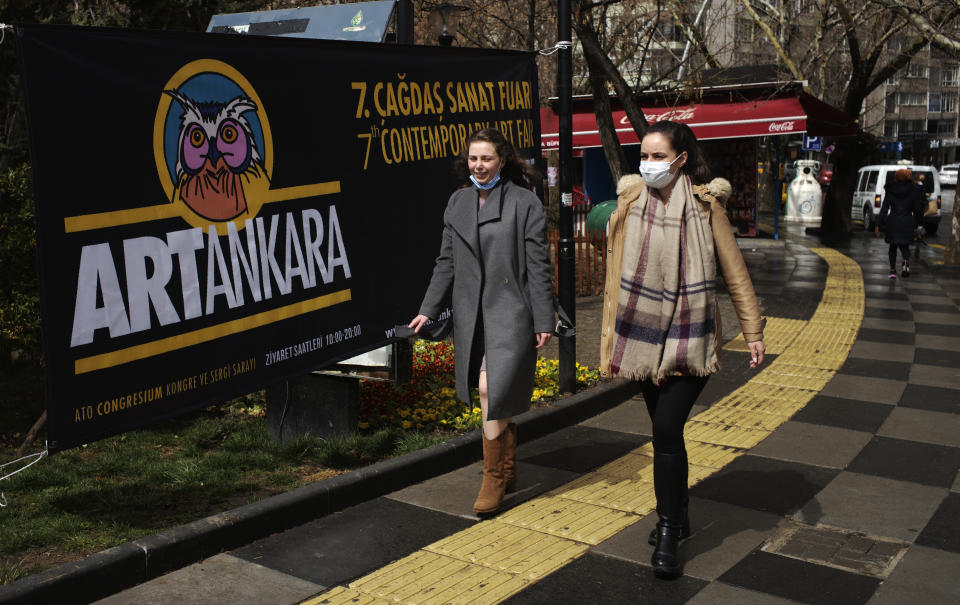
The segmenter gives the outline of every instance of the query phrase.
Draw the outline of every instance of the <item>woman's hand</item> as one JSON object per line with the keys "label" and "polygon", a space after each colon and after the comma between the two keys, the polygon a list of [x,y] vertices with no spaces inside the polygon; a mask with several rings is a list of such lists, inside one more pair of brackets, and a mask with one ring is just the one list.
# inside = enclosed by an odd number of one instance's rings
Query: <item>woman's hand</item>
{"label": "woman's hand", "polygon": [[765,346],[762,340],[747,343],[749,349],[751,354],[750,368],[754,369],[760,366],[763,362],[764,358]]}
{"label": "woman's hand", "polygon": [[423,326],[431,320],[426,316],[419,313],[408,325],[408,327],[413,329],[414,333],[418,333]]}
{"label": "woman's hand", "polygon": [[538,349],[542,348],[548,344],[553,334],[549,333],[536,333],[537,344],[536,348]]}
{"label": "woman's hand", "polygon": [[880,235],[880,231],[879,226],[876,226],[875,229],[875,233],[878,238]]}

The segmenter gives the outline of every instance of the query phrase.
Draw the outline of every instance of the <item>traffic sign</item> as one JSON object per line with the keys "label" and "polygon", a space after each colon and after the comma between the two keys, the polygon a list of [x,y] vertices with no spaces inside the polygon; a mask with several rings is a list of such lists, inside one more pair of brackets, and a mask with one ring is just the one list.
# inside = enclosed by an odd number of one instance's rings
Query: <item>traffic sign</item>
{"label": "traffic sign", "polygon": [[802,144],[802,151],[820,151],[822,148],[822,137],[818,136],[810,136],[804,133]]}

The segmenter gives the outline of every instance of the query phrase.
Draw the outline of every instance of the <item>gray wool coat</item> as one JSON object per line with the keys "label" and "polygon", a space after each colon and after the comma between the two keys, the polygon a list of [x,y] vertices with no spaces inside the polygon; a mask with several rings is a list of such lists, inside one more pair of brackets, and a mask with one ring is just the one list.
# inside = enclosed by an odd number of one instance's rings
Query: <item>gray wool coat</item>
{"label": "gray wool coat", "polygon": [[[419,312],[435,320],[449,303],[453,311],[456,383],[458,399],[470,403],[469,392],[478,375],[481,347],[486,351],[487,363],[488,420],[512,417],[529,409],[536,367],[536,333],[553,333],[554,327],[553,292],[545,229],[546,221],[542,203],[532,192],[511,182],[501,181],[491,192],[478,214],[478,193],[472,186],[452,193],[445,211],[442,243],[430,283]],[[482,334],[476,329],[482,324]]]}

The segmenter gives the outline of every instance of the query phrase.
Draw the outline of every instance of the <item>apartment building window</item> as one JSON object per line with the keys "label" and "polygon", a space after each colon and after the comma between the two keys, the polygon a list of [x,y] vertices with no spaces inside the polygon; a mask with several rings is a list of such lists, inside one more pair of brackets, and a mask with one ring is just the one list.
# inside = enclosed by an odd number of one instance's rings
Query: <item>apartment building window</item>
{"label": "apartment building window", "polygon": [[751,17],[747,16],[742,16],[737,19],[735,36],[738,43],[749,43],[754,41],[756,33],[756,25]]}
{"label": "apartment building window", "polygon": [[809,12],[817,7],[817,3],[816,0],[795,0],[789,4],[789,10],[795,15],[800,15]]}
{"label": "apartment building window", "polygon": [[955,94],[941,94],[940,111],[945,113],[952,112],[957,112],[958,106],[958,96]]}
{"label": "apartment building window", "polygon": [[937,127],[937,134],[951,137],[954,136],[957,131],[957,122],[954,118],[954,120],[940,120]]}
{"label": "apartment building window", "polygon": [[941,77],[940,86],[958,86],[958,65],[954,64],[944,64],[941,68]]}
{"label": "apartment building window", "polygon": [[884,137],[894,138],[897,137],[897,130],[898,122],[895,120],[886,120],[884,123]]}
{"label": "apartment building window", "polygon": [[895,113],[897,110],[897,94],[893,93],[886,96],[885,101],[885,113]]}
{"label": "apartment building window", "polygon": [[941,112],[941,95],[936,93],[930,93],[928,103],[928,112]]}
{"label": "apartment building window", "polygon": [[926,125],[924,119],[915,119],[913,120],[900,120],[898,126],[899,135],[903,135],[921,133],[926,133]]}
{"label": "apartment building window", "polygon": [[899,104],[902,106],[906,105],[913,106],[918,106],[927,105],[927,93],[903,93],[902,91],[899,95]]}
{"label": "apartment building window", "polygon": [[907,65],[906,73],[906,77],[911,78],[924,78],[928,77],[928,67],[924,65],[913,63]]}
{"label": "apartment building window", "polygon": [[658,27],[658,31],[664,40],[670,42],[684,41],[686,39],[682,28],[680,25],[672,23],[661,23]]}

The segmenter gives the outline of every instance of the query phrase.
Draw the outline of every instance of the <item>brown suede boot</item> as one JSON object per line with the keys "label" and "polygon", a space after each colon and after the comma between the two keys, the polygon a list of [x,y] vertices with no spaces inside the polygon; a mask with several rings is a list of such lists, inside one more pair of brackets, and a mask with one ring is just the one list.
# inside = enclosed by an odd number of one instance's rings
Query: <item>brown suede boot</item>
{"label": "brown suede boot", "polygon": [[517,465],[516,461],[517,443],[517,424],[510,422],[504,432],[506,435],[506,440],[504,444],[503,459],[503,469],[506,492],[512,492],[516,489],[517,479]]}
{"label": "brown suede boot", "polygon": [[496,512],[499,508],[506,489],[506,485],[504,480],[503,463],[504,446],[507,439],[507,431],[503,431],[496,439],[491,440],[482,435],[484,465],[483,470],[483,480],[481,488],[474,505],[474,511],[479,514],[488,514]]}

